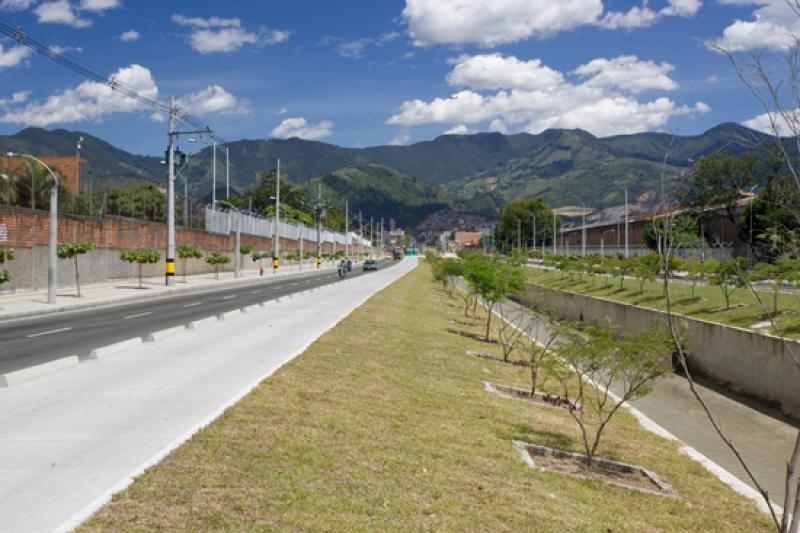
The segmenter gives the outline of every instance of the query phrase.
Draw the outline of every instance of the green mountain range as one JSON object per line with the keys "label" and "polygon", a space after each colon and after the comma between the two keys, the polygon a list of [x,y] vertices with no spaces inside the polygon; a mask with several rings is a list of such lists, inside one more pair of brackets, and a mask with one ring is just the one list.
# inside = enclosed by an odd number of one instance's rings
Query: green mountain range
{"label": "green mountain range", "polygon": [[[234,193],[254,184],[259,174],[281,160],[284,179],[311,186],[313,197],[319,184],[330,200],[349,199],[351,206],[375,217],[394,218],[400,225],[417,224],[422,218],[441,210],[492,217],[503,203],[519,197],[543,196],[553,206],[584,204],[599,208],[622,204],[625,183],[634,199],[654,196],[663,181],[667,187],[684,178],[692,160],[721,149],[740,153],[764,142],[768,136],[729,122],[696,136],[677,136],[658,132],[598,138],[582,130],[548,130],[537,135],[486,133],[470,135],[443,135],[435,139],[406,146],[380,146],[357,149],[298,139],[244,140],[227,143],[230,154],[231,187]],[[85,177],[97,191],[110,186],[143,181],[164,184],[163,156],[133,155],[87,133],[28,128],[9,136],[0,136],[0,151],[24,151],[44,155],[74,155],[77,137],[84,136],[82,155],[88,162]],[[210,197],[212,177],[212,147],[206,147],[191,155],[181,175],[188,177],[191,195],[206,202]],[[220,195],[225,186],[225,153],[217,149],[217,187]],[[196,144],[183,143],[181,148],[188,153]]]}

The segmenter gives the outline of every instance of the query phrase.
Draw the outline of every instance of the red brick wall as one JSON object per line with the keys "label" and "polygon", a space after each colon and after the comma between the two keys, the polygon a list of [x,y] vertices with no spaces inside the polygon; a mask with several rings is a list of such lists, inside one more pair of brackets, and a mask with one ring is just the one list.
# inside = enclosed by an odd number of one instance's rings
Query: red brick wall
{"label": "red brick wall", "polygon": [[[166,248],[166,225],[162,223],[148,222],[123,217],[109,216],[101,219],[74,215],[58,216],[58,243],[93,241],[99,247],[122,249],[151,249],[162,250]],[[5,225],[5,233],[0,226],[0,247],[30,248],[35,245],[44,245],[48,244],[49,228],[49,216],[47,212],[18,207],[0,206],[0,224]],[[235,235],[221,235],[209,233],[201,230],[176,229],[176,241],[178,246],[185,245],[195,246],[206,251],[232,251],[235,246]],[[241,244],[249,244],[259,251],[272,251],[272,239],[242,234]],[[281,239],[281,251],[297,250],[300,245],[297,241]],[[315,243],[304,242],[304,251],[312,251],[315,247]],[[327,242],[322,249],[328,251],[331,245]]]}

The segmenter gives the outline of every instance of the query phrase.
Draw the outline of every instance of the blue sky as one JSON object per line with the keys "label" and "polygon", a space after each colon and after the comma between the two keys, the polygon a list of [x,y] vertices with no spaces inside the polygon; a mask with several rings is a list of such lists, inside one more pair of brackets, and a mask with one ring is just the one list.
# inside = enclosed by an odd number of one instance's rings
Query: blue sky
{"label": "blue sky", "polygon": [[[730,50],[779,52],[785,44],[776,28],[797,33],[781,0],[652,0],[646,4],[624,0],[369,0],[318,0],[217,2],[172,0],[0,0],[0,17],[69,56],[108,73],[113,73],[140,92],[162,100],[174,94],[182,106],[228,140],[294,135],[352,147],[426,140],[448,131],[466,133],[479,131],[538,132],[549,127],[580,127],[601,136],[647,130],[697,134],[725,120],[752,123],[763,111],[737,78],[726,58],[705,48],[702,39],[720,39]],[[27,125],[84,130],[135,153],[161,153],[166,140],[164,119],[115,95],[41,56],[26,54],[7,38],[0,53],[0,133],[13,133]]]}

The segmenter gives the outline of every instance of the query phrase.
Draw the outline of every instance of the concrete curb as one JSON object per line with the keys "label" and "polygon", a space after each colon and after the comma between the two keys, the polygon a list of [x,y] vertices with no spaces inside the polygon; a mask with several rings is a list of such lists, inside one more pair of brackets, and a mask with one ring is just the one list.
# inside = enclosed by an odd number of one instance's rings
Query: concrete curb
{"label": "concrete curb", "polygon": [[188,328],[185,326],[178,326],[170,328],[150,333],[144,338],[145,342],[155,342],[186,332]]}
{"label": "concrete curb", "polygon": [[115,355],[134,347],[139,346],[144,343],[141,337],[135,337],[137,338],[130,339],[95,349],[90,352],[89,359],[101,359]]}
{"label": "concrete curb", "polygon": [[242,313],[240,309],[237,309],[230,311],[220,314],[217,316],[218,320],[229,320],[237,317],[241,315]]}
{"label": "concrete curb", "polygon": [[187,329],[194,330],[199,329],[205,326],[209,325],[218,321],[218,317],[215,316],[193,321],[188,324]]}
{"label": "concrete curb", "polygon": [[0,388],[5,387],[11,387],[19,384],[28,381],[72,367],[77,366],[80,361],[78,356],[68,356],[45,363],[0,375]]}
{"label": "concrete curb", "polygon": [[245,313],[252,313],[261,309],[262,306],[259,304],[254,304],[242,308],[241,311]]}

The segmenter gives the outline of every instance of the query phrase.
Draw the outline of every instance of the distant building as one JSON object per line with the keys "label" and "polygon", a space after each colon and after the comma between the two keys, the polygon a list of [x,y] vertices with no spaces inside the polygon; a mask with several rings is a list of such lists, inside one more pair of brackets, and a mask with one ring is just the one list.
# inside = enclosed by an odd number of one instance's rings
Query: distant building
{"label": "distant building", "polygon": [[[75,156],[36,156],[52,169],[58,175],[62,185],[72,193],[77,195],[80,191],[80,182],[81,166],[85,161]],[[21,174],[24,164],[32,160],[18,156],[14,157],[2,156],[0,159],[0,171],[11,176]]]}
{"label": "distant building", "polygon": [[484,235],[482,232],[455,231],[453,241],[461,248],[467,248],[479,246]]}

